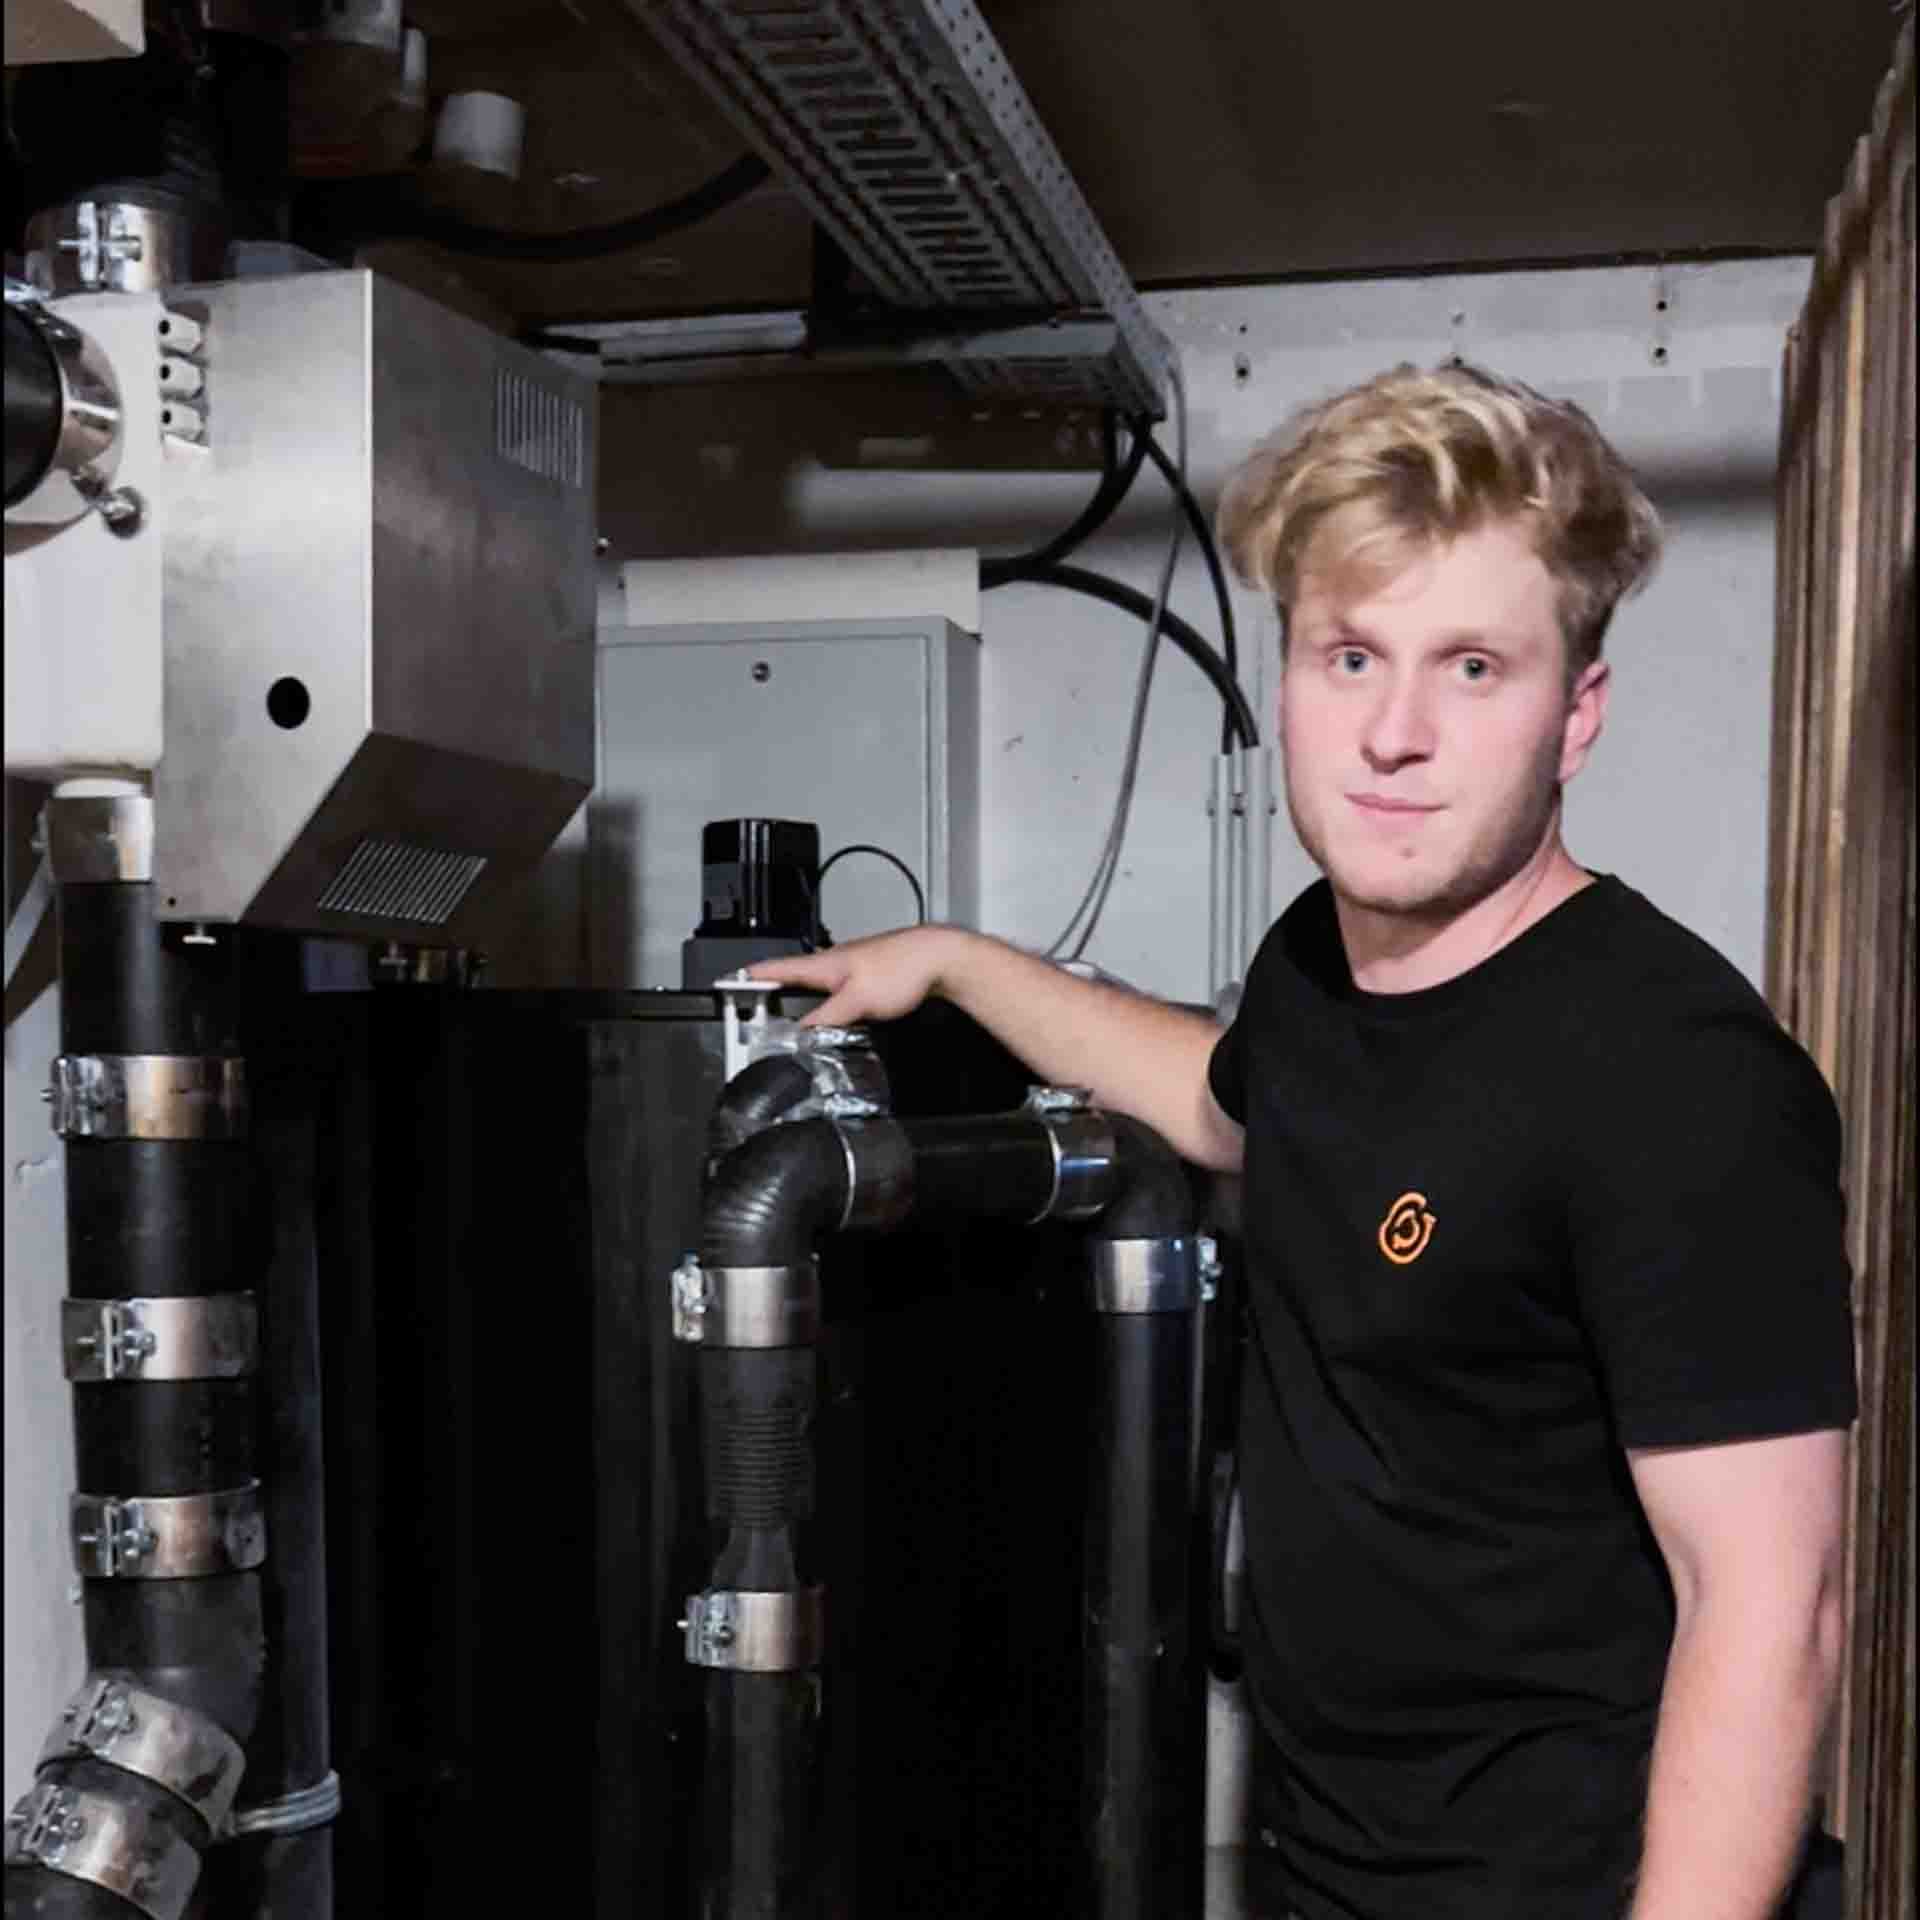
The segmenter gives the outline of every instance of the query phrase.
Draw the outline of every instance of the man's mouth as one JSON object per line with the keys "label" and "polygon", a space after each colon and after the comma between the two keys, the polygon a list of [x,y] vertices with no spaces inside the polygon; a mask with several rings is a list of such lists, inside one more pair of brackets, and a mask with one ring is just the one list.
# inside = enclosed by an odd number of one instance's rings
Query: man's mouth
{"label": "man's mouth", "polygon": [[1400,798],[1362,793],[1349,793],[1345,798],[1362,810],[1376,815],[1394,817],[1417,817],[1441,811],[1438,804],[1419,803]]}

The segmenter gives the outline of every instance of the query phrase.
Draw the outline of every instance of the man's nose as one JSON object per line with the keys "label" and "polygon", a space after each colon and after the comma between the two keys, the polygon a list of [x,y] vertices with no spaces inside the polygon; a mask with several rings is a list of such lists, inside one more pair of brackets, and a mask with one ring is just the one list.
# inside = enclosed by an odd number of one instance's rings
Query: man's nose
{"label": "man's nose", "polygon": [[1391,772],[1396,768],[1431,757],[1434,747],[1433,731],[1427,702],[1415,675],[1387,676],[1369,712],[1361,738],[1361,750],[1370,767],[1377,772]]}

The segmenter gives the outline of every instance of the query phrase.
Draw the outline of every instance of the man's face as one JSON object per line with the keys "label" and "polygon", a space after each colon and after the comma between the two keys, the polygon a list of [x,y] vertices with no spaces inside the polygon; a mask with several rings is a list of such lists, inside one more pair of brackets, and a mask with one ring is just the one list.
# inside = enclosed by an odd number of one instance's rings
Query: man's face
{"label": "man's face", "polygon": [[1604,717],[1606,668],[1596,662],[1569,689],[1555,584],[1520,526],[1504,521],[1422,551],[1383,586],[1343,598],[1308,564],[1292,613],[1279,705],[1289,808],[1301,841],[1348,907],[1427,919],[1449,919],[1495,891],[1538,851],[1556,820],[1559,786],[1582,765]]}

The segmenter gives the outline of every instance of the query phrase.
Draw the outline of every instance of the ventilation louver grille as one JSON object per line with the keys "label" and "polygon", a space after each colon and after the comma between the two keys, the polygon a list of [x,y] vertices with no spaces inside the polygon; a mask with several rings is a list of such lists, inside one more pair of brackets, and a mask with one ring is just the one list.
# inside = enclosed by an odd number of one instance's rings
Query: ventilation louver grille
{"label": "ventilation louver grille", "polygon": [[487,864],[486,857],[423,848],[369,837],[362,840],[317,902],[319,912],[441,925],[453,914]]}
{"label": "ventilation louver grille", "polygon": [[495,443],[499,452],[512,463],[534,473],[580,490],[586,486],[586,422],[583,407],[572,398],[553,392],[513,370],[500,367],[495,376]]}

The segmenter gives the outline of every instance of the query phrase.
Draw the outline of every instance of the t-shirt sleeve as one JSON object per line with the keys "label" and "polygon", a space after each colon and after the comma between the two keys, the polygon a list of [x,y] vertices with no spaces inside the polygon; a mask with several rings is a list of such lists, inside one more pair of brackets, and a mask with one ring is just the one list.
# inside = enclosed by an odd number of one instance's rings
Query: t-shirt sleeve
{"label": "t-shirt sleeve", "polygon": [[1214,1099],[1231,1120],[1244,1128],[1246,1121],[1245,1018],[1243,1009],[1216,1043],[1209,1059],[1208,1083]]}
{"label": "t-shirt sleeve", "polygon": [[1621,1054],[1586,1085],[1571,1086],[1583,1123],[1569,1211],[1575,1286],[1623,1444],[1688,1446],[1847,1426],[1857,1414],[1849,1270],[1845,1252],[1838,1113],[1815,1065],[1757,1003],[1750,1009],[1709,1010]]}

